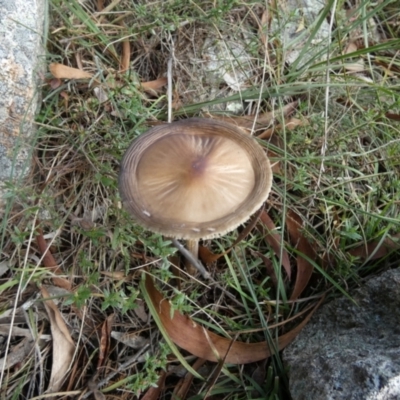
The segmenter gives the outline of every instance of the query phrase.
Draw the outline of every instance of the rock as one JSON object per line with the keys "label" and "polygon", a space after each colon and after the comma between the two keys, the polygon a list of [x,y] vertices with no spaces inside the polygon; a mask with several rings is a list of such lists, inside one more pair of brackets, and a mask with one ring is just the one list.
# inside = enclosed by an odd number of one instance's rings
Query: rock
{"label": "rock", "polygon": [[315,34],[315,22],[320,18],[320,14],[326,6],[326,2],[319,0],[288,0],[283,3],[279,14],[280,18],[273,18],[270,30],[270,37],[279,38],[283,48],[283,56],[286,63],[292,64],[298,59],[311,35],[314,35],[306,50],[299,61],[297,67],[301,67],[314,58],[316,62],[322,61],[326,59],[326,48],[329,42],[330,30],[328,22],[324,19]]}
{"label": "rock", "polygon": [[386,271],[379,276],[369,278],[365,285],[351,294],[358,306],[346,298],[337,299],[327,304],[320,309],[294,342],[284,351],[283,358],[289,372],[289,385],[293,400],[390,400],[400,399],[400,269]]}
{"label": "rock", "polygon": [[[221,82],[224,82],[229,88],[225,94],[227,96],[237,93],[248,88],[254,73],[254,67],[251,56],[246,51],[245,39],[241,42],[236,40],[228,39],[225,40],[208,37],[203,45],[202,54],[204,61],[202,65],[205,72],[205,81],[210,88],[209,98],[217,98]],[[224,107],[226,111],[236,114],[240,114],[244,110],[242,101],[231,101],[214,109],[218,112],[218,108]]]}
{"label": "rock", "polygon": [[45,63],[45,56],[43,42],[45,7],[46,2],[42,0],[0,0],[0,215],[3,201],[4,189],[4,182],[10,179],[15,180],[24,177],[29,170],[31,149],[30,142],[34,135],[34,118],[38,109],[39,99],[40,76],[43,76],[43,67]]}
{"label": "rock", "polygon": [[252,60],[250,56],[246,51],[244,44],[233,40],[211,39],[209,38],[205,41],[202,54],[205,61],[203,66],[209,77],[210,83],[217,85],[223,81],[234,91],[237,92],[246,88],[250,80],[253,76],[253,71]]}

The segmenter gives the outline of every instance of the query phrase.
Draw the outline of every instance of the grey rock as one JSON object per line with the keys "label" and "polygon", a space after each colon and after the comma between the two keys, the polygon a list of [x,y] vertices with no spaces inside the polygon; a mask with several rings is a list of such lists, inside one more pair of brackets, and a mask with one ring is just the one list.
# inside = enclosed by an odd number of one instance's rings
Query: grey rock
{"label": "grey rock", "polygon": [[0,0],[0,215],[3,201],[4,182],[21,178],[29,172],[30,160],[32,145],[31,141],[34,136],[34,119],[39,105],[41,77],[43,76],[45,61],[43,38],[45,20],[46,0]]}
{"label": "grey rock", "polygon": [[[319,15],[326,6],[326,2],[322,0],[286,0],[284,12],[285,18],[273,18],[270,30],[270,34],[280,38],[284,51],[285,62],[292,64],[298,59],[306,43],[315,29],[314,23],[318,20]],[[327,20],[323,20],[311,42],[308,46],[306,51],[299,62],[298,67],[304,66],[307,62],[314,58],[319,61],[325,60],[327,55],[325,50],[330,37],[330,28]],[[304,22],[307,27],[304,27]]]}
{"label": "grey rock", "polygon": [[292,344],[285,349],[283,359],[289,371],[289,385],[293,400],[391,400],[400,399],[400,269],[386,271],[379,276],[369,278],[363,287],[351,293],[357,305],[346,298],[337,299],[323,306],[316,314]]}

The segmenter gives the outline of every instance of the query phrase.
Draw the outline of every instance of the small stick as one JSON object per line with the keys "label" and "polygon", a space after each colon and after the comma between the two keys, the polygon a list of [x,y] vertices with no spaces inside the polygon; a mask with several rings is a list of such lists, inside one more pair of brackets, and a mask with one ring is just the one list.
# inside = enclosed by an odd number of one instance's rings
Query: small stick
{"label": "small stick", "polygon": [[[145,353],[150,345],[146,344],[145,346],[140,349],[137,353],[130,358],[124,363],[119,366],[116,370],[112,372],[102,380],[96,384],[95,388],[99,388],[105,385],[120,372],[124,371],[134,363],[137,362],[137,361],[142,354]],[[82,398],[83,399],[85,399],[89,397],[93,392],[93,390],[90,390],[84,394]]]}
{"label": "small stick", "polygon": [[204,267],[200,261],[176,239],[172,239],[173,243],[178,249],[181,253],[190,263],[192,265],[198,270],[205,280],[206,279],[210,279],[210,273],[206,271]]}
{"label": "small stick", "polygon": [[167,89],[168,109],[168,123],[172,123],[172,72],[173,60],[171,57],[168,61],[167,68],[168,68],[167,73],[167,80],[168,84]]}

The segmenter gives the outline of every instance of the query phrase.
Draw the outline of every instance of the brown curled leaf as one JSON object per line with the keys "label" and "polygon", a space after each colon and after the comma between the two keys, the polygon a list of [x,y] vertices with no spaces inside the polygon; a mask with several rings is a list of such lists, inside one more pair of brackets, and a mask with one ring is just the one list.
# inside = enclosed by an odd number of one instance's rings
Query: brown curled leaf
{"label": "brown curled leaf", "polygon": [[306,287],[311,277],[314,268],[312,264],[309,260],[315,260],[316,255],[314,249],[305,237],[301,231],[302,229],[302,219],[293,210],[289,210],[287,216],[286,222],[290,237],[294,245],[298,252],[296,259],[297,267],[296,279],[293,291],[289,300],[296,300],[301,294]]}
{"label": "brown curled leaf", "polygon": [[146,275],[144,287],[153,306],[148,308],[158,313],[155,320],[162,324],[162,330],[165,330],[169,337],[175,344],[196,356],[214,362],[219,362],[222,360],[227,363],[238,364],[244,364],[259,361],[269,357],[277,351],[281,350],[289,344],[298,334],[307,323],[317,308],[322,303],[322,299],[318,302],[301,323],[292,330],[280,336],[272,346],[266,341],[255,343],[248,343],[237,341],[224,337],[218,335],[206,329],[185,315],[177,311],[171,312],[170,302],[156,289],[152,278],[148,275]]}
{"label": "brown curled leaf", "polygon": [[376,240],[365,244],[350,250],[349,253],[354,257],[359,257],[363,259],[368,259],[373,260],[381,258],[386,256],[391,252],[400,249],[400,234],[395,234],[390,237],[386,237],[383,241],[381,240]]}
{"label": "brown curled leaf", "polygon": [[48,292],[45,287],[41,287],[41,291],[45,307],[50,320],[52,340],[52,350],[53,348],[51,373],[49,385],[47,391],[50,393],[59,391],[64,382],[71,363],[74,352],[75,346],[74,342],[72,338],[61,314],[53,300],[51,300]]}
{"label": "brown curled leaf", "polygon": [[[44,238],[42,230],[40,227],[37,227],[38,233],[36,237],[36,241],[39,251],[42,256],[44,266],[55,274],[62,274],[62,271],[52,254]],[[53,283],[57,286],[67,290],[72,290],[72,285],[68,280],[64,278],[56,276],[52,278]]]}
{"label": "brown curled leaf", "polygon": [[156,90],[160,89],[167,84],[167,78],[165,77],[164,77],[151,81],[143,82],[140,84],[141,86],[145,91],[152,92]]}
{"label": "brown curled leaf", "polygon": [[282,240],[281,235],[276,232],[276,227],[274,223],[269,216],[264,210],[261,214],[260,219],[264,225],[267,229],[267,232],[265,236],[265,239],[270,246],[271,246],[275,253],[278,258],[282,257],[281,258],[281,264],[284,268],[290,281],[291,278],[291,268],[289,256],[287,252],[284,248],[281,251]]}
{"label": "brown curled leaf", "polygon": [[56,63],[52,63],[49,65],[49,69],[51,73],[55,78],[62,79],[90,79],[94,76],[92,74],[77,68],[69,67],[62,64]]}

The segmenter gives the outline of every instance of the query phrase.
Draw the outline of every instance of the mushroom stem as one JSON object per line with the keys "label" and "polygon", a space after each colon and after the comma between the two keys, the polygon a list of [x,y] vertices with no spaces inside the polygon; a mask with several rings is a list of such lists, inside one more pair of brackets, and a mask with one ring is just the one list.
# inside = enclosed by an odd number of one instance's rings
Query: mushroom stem
{"label": "mushroom stem", "polygon": [[[198,240],[192,239],[188,239],[190,240],[186,240],[186,247],[191,254],[192,254],[194,259],[198,261],[199,247]],[[185,262],[185,266],[189,274],[193,275],[196,273],[197,269],[196,265],[186,258]]]}
{"label": "mushroom stem", "polygon": [[206,271],[204,267],[198,258],[198,240],[187,240],[186,243],[187,248],[180,243],[177,239],[173,239],[174,244],[185,258],[185,266],[190,274],[194,275],[198,270],[202,276],[206,279],[210,279],[210,274]]}

